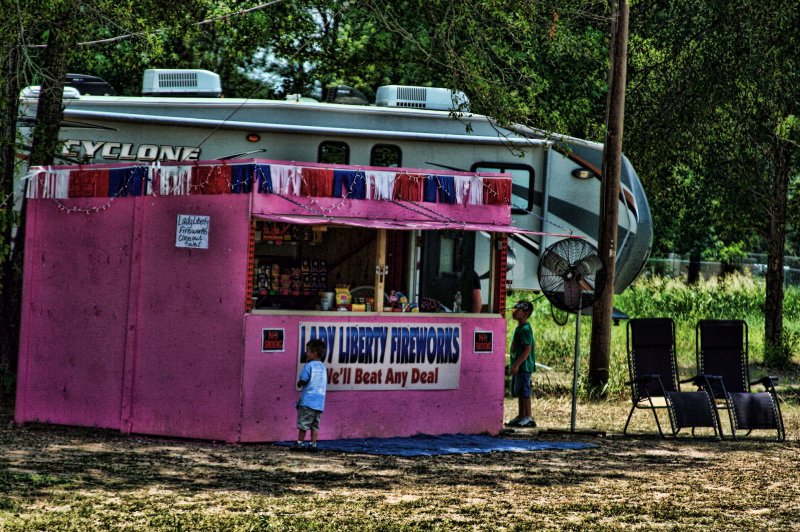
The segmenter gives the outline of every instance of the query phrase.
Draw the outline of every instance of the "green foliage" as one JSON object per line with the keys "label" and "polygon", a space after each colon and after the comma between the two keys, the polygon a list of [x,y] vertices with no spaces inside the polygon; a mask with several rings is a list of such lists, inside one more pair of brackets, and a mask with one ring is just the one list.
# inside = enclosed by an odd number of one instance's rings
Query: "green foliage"
{"label": "green foliage", "polygon": [[[70,50],[69,70],[103,76],[123,94],[138,94],[144,68],[206,68],[220,73],[226,96],[281,97],[290,93],[308,94],[331,84],[349,84],[371,95],[382,84],[443,85],[462,89],[470,96],[473,110],[490,115],[502,124],[518,124],[598,140],[603,138],[608,71],[609,11],[605,1],[417,0],[339,0],[280,2],[240,16],[237,12],[261,4],[253,1],[199,0],[167,3],[150,0],[95,0],[79,3],[77,41],[90,41],[126,35],[130,37]],[[772,179],[780,168],[789,167],[788,248],[800,251],[800,194],[797,104],[800,100],[798,11],[793,3],[778,0],[717,2],[694,0],[632,2],[624,149],[641,175],[653,210],[657,251],[687,252],[732,263],[772,241],[770,218],[775,213]],[[755,314],[750,327],[762,323],[757,313],[763,305],[762,284],[753,289],[713,288],[702,284],[685,290],[675,286],[634,288],[619,297],[617,305],[627,310],[627,297],[647,311],[688,313],[687,321],[712,313],[734,312],[737,296],[748,300],[742,310]],[[0,56],[5,57],[9,47],[45,42],[63,2],[33,0],[7,4],[0,25]],[[543,352],[571,352],[573,341],[567,327],[542,333]],[[24,47],[23,79],[30,84],[41,81],[41,50]],[[784,302],[787,337],[777,352],[792,351],[796,297],[789,291]],[[536,323],[551,321],[545,303],[538,302]],[[7,255],[9,242],[0,242],[0,258]],[[0,225],[10,223],[6,213]]]}
{"label": "green foliage", "polygon": [[737,264],[747,257],[747,250],[744,242],[740,241],[725,244],[722,240],[716,239],[711,247],[702,253],[703,260],[718,260],[724,264]]}
{"label": "green foliage", "polygon": [[[656,235],[665,235],[669,241],[656,241],[656,249],[692,253],[693,257],[716,252],[728,253],[741,242],[752,251],[765,251],[769,254],[767,275],[769,300],[765,315],[772,354],[783,352],[780,319],[779,273],[787,232],[791,237],[797,217],[792,218],[787,207],[800,166],[800,133],[795,116],[800,95],[800,57],[798,53],[800,14],[796,5],[779,0],[714,2],[679,0],[668,2],[635,2],[632,17],[632,89],[628,109],[628,153],[637,164],[652,202]],[[695,178],[691,184],[675,180],[676,169],[686,165]],[[668,242],[679,249],[665,247]]]}
{"label": "green foliage", "polygon": [[[350,84],[371,96],[378,85],[392,83],[461,87],[470,96],[473,110],[491,115],[502,124],[515,123],[601,141],[603,137],[607,84],[609,17],[607,2],[476,0],[458,2],[411,0],[341,0],[281,2],[239,16],[239,11],[260,3],[205,0],[178,3],[98,0],[82,3],[80,42],[127,35],[131,37],[73,50],[69,69],[103,76],[123,94],[138,94],[144,68],[206,68],[220,73],[226,96],[281,97],[290,93],[312,94],[331,84]],[[754,252],[765,242],[770,204],[765,193],[772,170],[763,148],[774,136],[796,144],[797,58],[795,9],[785,3],[742,0],[727,3],[680,0],[676,2],[632,2],[625,149],[645,182],[655,220],[656,252],[726,253],[739,244]],[[4,29],[25,28],[36,44],[45,40],[50,13],[47,2],[31,2],[24,5],[24,25],[9,17]],[[790,246],[800,246],[790,226]],[[30,49],[26,56],[35,61],[40,51]],[[750,25],[745,20],[763,20],[764,24]]]}
{"label": "green foliage", "polygon": [[[626,118],[626,151],[636,165],[649,193],[656,226],[656,250],[686,252],[685,245],[696,241],[696,231],[714,234],[723,247],[744,241],[751,252],[764,243],[770,229],[769,218],[777,207],[769,196],[777,162],[773,150],[776,140],[783,139],[796,150],[797,134],[794,117],[798,99],[797,6],[775,1],[702,2],[695,0],[681,0],[668,2],[633,2],[631,20],[630,84]],[[796,156],[789,163],[796,169]],[[692,176],[690,180],[679,179],[684,175]]]}
{"label": "green foliage", "polygon": [[765,365],[785,369],[791,366],[794,356],[800,349],[800,329],[787,327],[783,329],[780,344],[776,345],[768,343],[765,347],[764,355],[763,356]]}
{"label": "green foliage", "polygon": [[602,138],[608,63],[606,2],[513,2],[506,0],[450,2],[444,1],[402,1],[371,0],[370,4],[384,26],[402,32],[406,57],[422,56],[431,76],[430,81],[462,89],[470,96],[473,110],[492,116],[501,124],[518,124],[590,138]]}

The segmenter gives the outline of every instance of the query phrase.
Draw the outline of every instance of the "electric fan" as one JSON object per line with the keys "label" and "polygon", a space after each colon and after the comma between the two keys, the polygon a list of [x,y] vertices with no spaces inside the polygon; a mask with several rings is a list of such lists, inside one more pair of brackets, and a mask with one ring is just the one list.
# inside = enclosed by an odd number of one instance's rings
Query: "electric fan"
{"label": "electric fan", "polygon": [[580,324],[581,310],[592,305],[600,296],[606,284],[607,271],[597,252],[597,248],[585,240],[578,238],[567,238],[558,241],[546,248],[540,259],[538,269],[538,277],[541,290],[550,303],[558,309],[576,314],[576,322],[571,419],[570,432],[575,432],[577,400],[577,389],[579,370],[580,338]]}

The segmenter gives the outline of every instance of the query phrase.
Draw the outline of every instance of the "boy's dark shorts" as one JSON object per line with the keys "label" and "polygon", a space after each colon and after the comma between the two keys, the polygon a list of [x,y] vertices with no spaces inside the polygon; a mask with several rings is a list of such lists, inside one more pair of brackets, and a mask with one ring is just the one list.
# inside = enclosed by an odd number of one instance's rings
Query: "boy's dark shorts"
{"label": "boy's dark shorts", "polygon": [[517,373],[513,374],[511,384],[511,397],[531,398],[531,379],[532,373],[529,372],[517,371]]}
{"label": "boy's dark shorts", "polygon": [[297,423],[297,428],[301,430],[308,430],[309,428],[313,430],[318,430],[322,412],[303,406],[298,406]]}

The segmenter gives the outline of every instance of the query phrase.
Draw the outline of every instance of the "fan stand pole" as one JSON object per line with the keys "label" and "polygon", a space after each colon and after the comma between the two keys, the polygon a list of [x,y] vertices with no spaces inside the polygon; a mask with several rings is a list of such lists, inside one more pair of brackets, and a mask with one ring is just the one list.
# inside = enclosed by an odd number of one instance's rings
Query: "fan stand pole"
{"label": "fan stand pole", "polygon": [[603,437],[607,436],[605,431],[576,431],[577,397],[577,393],[579,374],[580,335],[581,309],[576,311],[576,327],[575,342],[574,359],[573,380],[572,401],[570,430],[548,429],[543,432],[554,434],[565,434]]}
{"label": "fan stand pole", "polygon": [[576,313],[576,324],[575,343],[574,356],[573,379],[572,397],[571,414],[570,431],[574,433],[576,425],[577,403],[578,382],[579,376],[579,364],[581,312],[579,309]]}

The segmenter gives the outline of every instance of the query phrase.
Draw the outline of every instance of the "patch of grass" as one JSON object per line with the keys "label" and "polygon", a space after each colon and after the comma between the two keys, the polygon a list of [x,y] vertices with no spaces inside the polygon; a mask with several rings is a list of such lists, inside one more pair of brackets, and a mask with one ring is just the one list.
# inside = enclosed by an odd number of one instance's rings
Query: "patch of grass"
{"label": "patch of grass", "polygon": [[52,475],[33,473],[0,470],[0,493],[27,492],[58,485],[68,481]]}
{"label": "patch of grass", "polygon": [[[267,444],[227,445],[126,436],[107,431],[53,427],[0,427],[4,461],[0,465],[0,530],[221,530],[242,531],[265,530],[311,531],[474,530],[692,529],[697,527],[739,529],[793,529],[800,509],[800,405],[789,403],[783,409],[789,440],[781,444],[759,440],[714,442],[685,436],[678,440],[657,440],[651,413],[636,412],[631,428],[640,438],[619,437],[630,403],[615,399],[603,401],[578,401],[578,428],[598,428],[609,432],[609,437],[587,439],[597,446],[588,450],[474,454],[411,458],[323,452],[299,456],[283,448]],[[540,428],[566,428],[571,404],[567,397],[536,397],[532,406]],[[511,432],[508,437],[561,441],[583,439],[534,431]],[[514,399],[505,401],[507,413],[517,409]]]}

